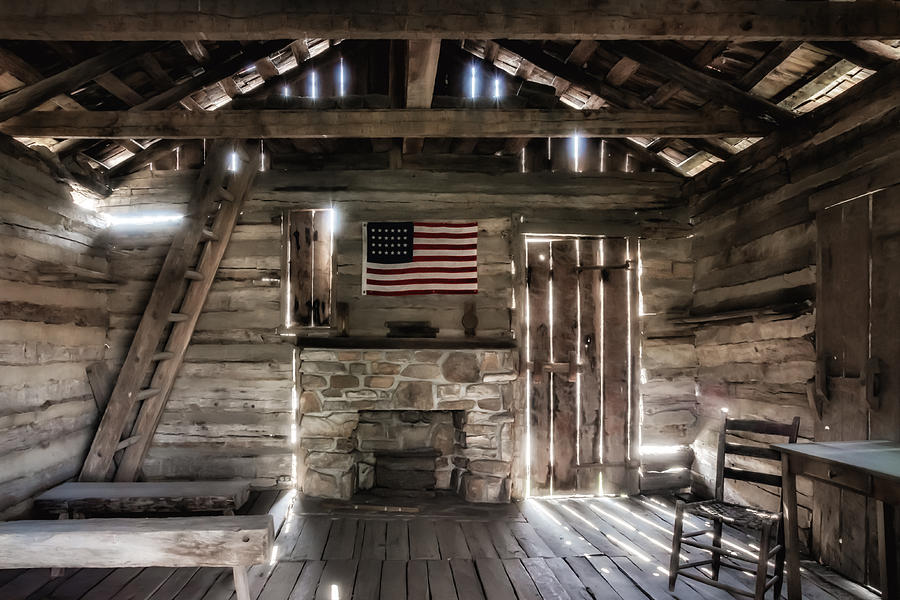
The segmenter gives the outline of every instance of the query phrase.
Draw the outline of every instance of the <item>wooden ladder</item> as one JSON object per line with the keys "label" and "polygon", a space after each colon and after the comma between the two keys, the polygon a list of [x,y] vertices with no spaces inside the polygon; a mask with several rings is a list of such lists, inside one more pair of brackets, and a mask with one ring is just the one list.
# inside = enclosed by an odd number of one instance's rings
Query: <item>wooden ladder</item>
{"label": "wooden ladder", "polygon": [[[224,141],[213,144],[192,195],[183,226],[175,235],[112,392],[80,474],[80,481],[105,481],[112,475],[115,481],[135,481],[148,450],[208,293],[240,212],[241,205],[258,170],[260,157],[245,144]],[[199,250],[200,259],[195,266],[190,263]],[[228,155],[235,152],[236,160]]]}

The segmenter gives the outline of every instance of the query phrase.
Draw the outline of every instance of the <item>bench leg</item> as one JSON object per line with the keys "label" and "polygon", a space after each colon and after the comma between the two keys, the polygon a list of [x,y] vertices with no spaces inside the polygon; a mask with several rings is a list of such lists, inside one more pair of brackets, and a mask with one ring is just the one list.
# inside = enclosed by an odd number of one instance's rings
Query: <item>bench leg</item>
{"label": "bench leg", "polygon": [[[62,577],[65,573],[65,568],[53,567],[50,571],[50,578],[57,578]],[[69,512],[59,513],[58,520],[66,520],[69,518],[68,513]]]}
{"label": "bench leg", "polygon": [[251,600],[249,585],[248,572],[246,567],[241,567],[237,566],[233,568],[233,576],[237,600]]}

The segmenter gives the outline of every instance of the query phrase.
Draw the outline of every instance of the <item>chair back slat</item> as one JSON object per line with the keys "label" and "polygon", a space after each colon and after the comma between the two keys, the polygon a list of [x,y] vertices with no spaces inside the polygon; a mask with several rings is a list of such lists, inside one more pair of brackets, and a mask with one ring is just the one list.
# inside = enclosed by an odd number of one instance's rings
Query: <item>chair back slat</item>
{"label": "chair back slat", "polygon": [[727,467],[724,467],[724,478],[745,481],[779,487],[781,486],[781,477],[777,475]]}
{"label": "chair back slat", "polygon": [[754,446],[730,443],[726,442],[725,449],[725,454],[737,455],[777,461],[781,459],[780,453],[776,450],[761,446]]}
{"label": "chair back slat", "polygon": [[716,500],[724,500],[724,479],[730,479],[781,487],[781,476],[775,474],[736,468],[726,467],[726,455],[730,454],[771,461],[780,467],[781,454],[767,446],[756,446],[748,444],[738,444],[726,442],[729,432],[741,432],[782,437],[789,443],[796,443],[799,430],[799,417],[794,417],[791,423],[787,424],[760,420],[738,419],[725,419],[719,437],[715,491]]}

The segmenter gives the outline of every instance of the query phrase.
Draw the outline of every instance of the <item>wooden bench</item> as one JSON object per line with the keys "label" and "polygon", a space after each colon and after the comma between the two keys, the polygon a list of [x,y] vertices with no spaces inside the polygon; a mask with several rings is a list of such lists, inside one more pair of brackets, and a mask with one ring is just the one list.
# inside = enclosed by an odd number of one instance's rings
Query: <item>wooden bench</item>
{"label": "wooden bench", "polygon": [[250,490],[248,481],[192,481],[187,482],[67,482],[44,492],[35,499],[35,509],[41,513],[64,515],[77,514],[168,513],[219,512],[230,516],[248,500]]}
{"label": "wooden bench", "polygon": [[268,561],[272,553],[274,533],[271,515],[251,515],[247,516],[223,516],[125,519],[121,518],[39,521],[17,521],[0,523],[0,569],[31,568],[210,567],[233,567],[237,600],[250,600],[247,570],[250,566]]}

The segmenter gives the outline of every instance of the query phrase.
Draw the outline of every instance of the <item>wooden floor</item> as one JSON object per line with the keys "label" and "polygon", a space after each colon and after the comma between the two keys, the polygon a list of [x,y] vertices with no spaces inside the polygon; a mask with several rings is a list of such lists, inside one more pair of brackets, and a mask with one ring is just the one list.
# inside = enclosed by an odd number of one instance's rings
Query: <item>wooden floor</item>
{"label": "wooden floor", "polygon": [[[720,590],[681,578],[673,595],[667,591],[667,568],[673,515],[671,501],[654,497],[531,500],[507,506],[468,505],[451,498],[411,502],[376,500],[356,504],[299,499],[267,493],[256,498],[248,512],[273,514],[279,529],[275,561],[251,569],[252,595],[260,600],[430,599],[435,600],[565,600],[675,598],[696,600],[733,598]],[[62,578],[50,579],[47,569],[0,571],[0,600],[228,600],[233,597],[231,570],[210,568],[193,569],[147,568],[69,570]],[[872,594],[813,564],[804,564],[804,597],[813,600],[877,598]],[[725,543],[737,553],[748,550],[752,540],[735,530],[729,531]],[[747,576],[723,570],[723,580],[746,585]],[[703,523],[695,518],[691,523],[696,528]]]}

